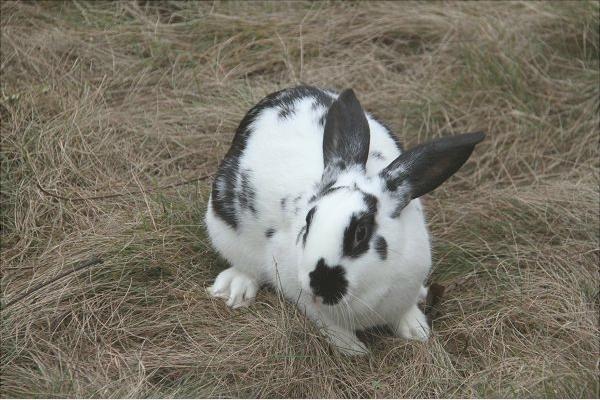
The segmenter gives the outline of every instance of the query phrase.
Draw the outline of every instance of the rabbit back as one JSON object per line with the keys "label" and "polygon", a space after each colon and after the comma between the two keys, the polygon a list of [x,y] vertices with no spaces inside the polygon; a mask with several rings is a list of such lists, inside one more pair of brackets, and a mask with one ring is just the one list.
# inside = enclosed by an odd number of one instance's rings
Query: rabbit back
{"label": "rabbit back", "polygon": [[[262,100],[248,112],[238,127],[231,147],[223,160],[213,184],[211,199],[211,209],[215,216],[231,229],[238,231],[252,230],[268,237],[273,230],[284,229],[289,221],[289,213],[296,214],[301,210],[300,205],[304,198],[321,180],[323,169],[323,133],[328,109],[338,95],[333,92],[308,86],[299,86],[271,94]],[[376,174],[400,153],[401,146],[385,126],[367,114],[371,133],[369,158],[366,166],[368,175]]]}

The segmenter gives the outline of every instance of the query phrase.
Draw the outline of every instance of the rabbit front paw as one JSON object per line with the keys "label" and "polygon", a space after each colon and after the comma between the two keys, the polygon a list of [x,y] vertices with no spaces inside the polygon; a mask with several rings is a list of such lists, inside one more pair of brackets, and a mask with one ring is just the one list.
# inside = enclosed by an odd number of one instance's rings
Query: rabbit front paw
{"label": "rabbit front paw", "polygon": [[415,304],[411,309],[408,310],[395,327],[396,334],[403,338],[410,340],[427,341],[430,335],[430,328],[428,324],[426,316],[423,313]]}
{"label": "rabbit front paw", "polygon": [[234,308],[244,307],[250,305],[255,299],[258,289],[258,284],[256,280],[238,269],[231,267],[219,274],[215,280],[214,284],[207,289],[208,293],[213,297],[225,299],[228,306]]}

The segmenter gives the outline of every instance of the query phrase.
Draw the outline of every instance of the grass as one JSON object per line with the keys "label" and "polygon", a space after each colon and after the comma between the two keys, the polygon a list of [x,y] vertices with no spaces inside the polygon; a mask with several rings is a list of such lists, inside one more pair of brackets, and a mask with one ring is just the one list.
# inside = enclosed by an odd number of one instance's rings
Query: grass
{"label": "grass", "polygon": [[[599,2],[388,3],[294,2],[6,2],[1,2],[0,211],[2,262],[1,397],[597,397],[599,392],[599,156]],[[211,249],[201,222],[209,190],[209,179],[164,189],[160,187],[214,173],[243,114],[266,93],[301,82],[336,88],[354,87],[365,108],[387,123],[407,146],[441,135],[483,129],[489,134],[460,173],[425,199],[434,248],[433,282],[447,286],[429,343],[411,343],[376,332],[366,336],[373,354],[368,358],[348,359],[332,351],[311,324],[293,307],[271,292],[262,291],[252,308],[232,311],[203,292],[225,264]],[[44,194],[37,186],[63,197],[87,197],[134,191],[138,194],[94,200],[64,201]],[[103,262],[55,279],[96,256]],[[17,302],[20,295],[51,281]]]}

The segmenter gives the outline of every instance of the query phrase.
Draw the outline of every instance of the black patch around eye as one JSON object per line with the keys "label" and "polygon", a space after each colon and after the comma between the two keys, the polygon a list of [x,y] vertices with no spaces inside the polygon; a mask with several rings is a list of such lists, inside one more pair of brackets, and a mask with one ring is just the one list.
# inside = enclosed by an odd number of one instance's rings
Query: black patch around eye
{"label": "black patch around eye", "polygon": [[[344,231],[343,248],[343,255],[352,258],[356,258],[363,254],[369,250],[369,245],[372,235],[375,230],[375,216],[377,212],[377,198],[374,196],[363,192],[363,200],[367,206],[367,210],[359,214],[352,215],[350,222]],[[358,232],[360,241],[357,241],[357,229],[365,229],[367,233]]]}
{"label": "black patch around eye", "polygon": [[322,297],[325,304],[332,305],[338,303],[347,292],[348,282],[346,278],[344,269],[339,265],[331,267],[326,264],[325,260],[322,257],[318,262],[315,270],[309,274],[310,282],[310,286],[314,294]]}
{"label": "black patch around eye", "polygon": [[311,209],[307,214],[306,219],[306,229],[303,236],[303,246],[305,246],[310,227],[314,214],[316,210],[316,206],[312,208]]}
{"label": "black patch around eye", "polygon": [[387,246],[388,248],[387,242],[384,237],[380,236],[377,236],[375,240],[375,244],[374,246],[381,260],[386,260],[387,256]]}
{"label": "black patch around eye", "polygon": [[[353,215],[349,224],[344,231],[343,250],[343,255],[347,257],[356,258],[368,251],[370,239],[374,229],[374,215],[366,213],[360,216]],[[357,229],[365,229],[365,233],[359,242],[356,243]]]}

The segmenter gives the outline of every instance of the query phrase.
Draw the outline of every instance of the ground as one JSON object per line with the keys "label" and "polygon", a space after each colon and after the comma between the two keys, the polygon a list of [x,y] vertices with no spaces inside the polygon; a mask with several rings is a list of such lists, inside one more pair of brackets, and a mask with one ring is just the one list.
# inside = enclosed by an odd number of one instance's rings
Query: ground
{"label": "ground", "polygon": [[[599,2],[388,3],[292,2],[17,2],[1,2],[1,245],[2,252],[1,397],[594,397],[598,396],[599,316],[599,27]],[[271,292],[261,291],[252,308],[231,310],[204,292],[225,264],[210,247],[201,221],[213,175],[243,114],[265,94],[302,82],[337,89],[352,87],[366,109],[388,124],[407,147],[448,134],[484,130],[488,136],[457,175],[424,199],[433,242],[434,268],[431,281],[446,287],[433,321],[433,337],[427,343],[409,342],[381,333],[367,334],[371,356],[351,359],[336,353],[296,309]]]}

